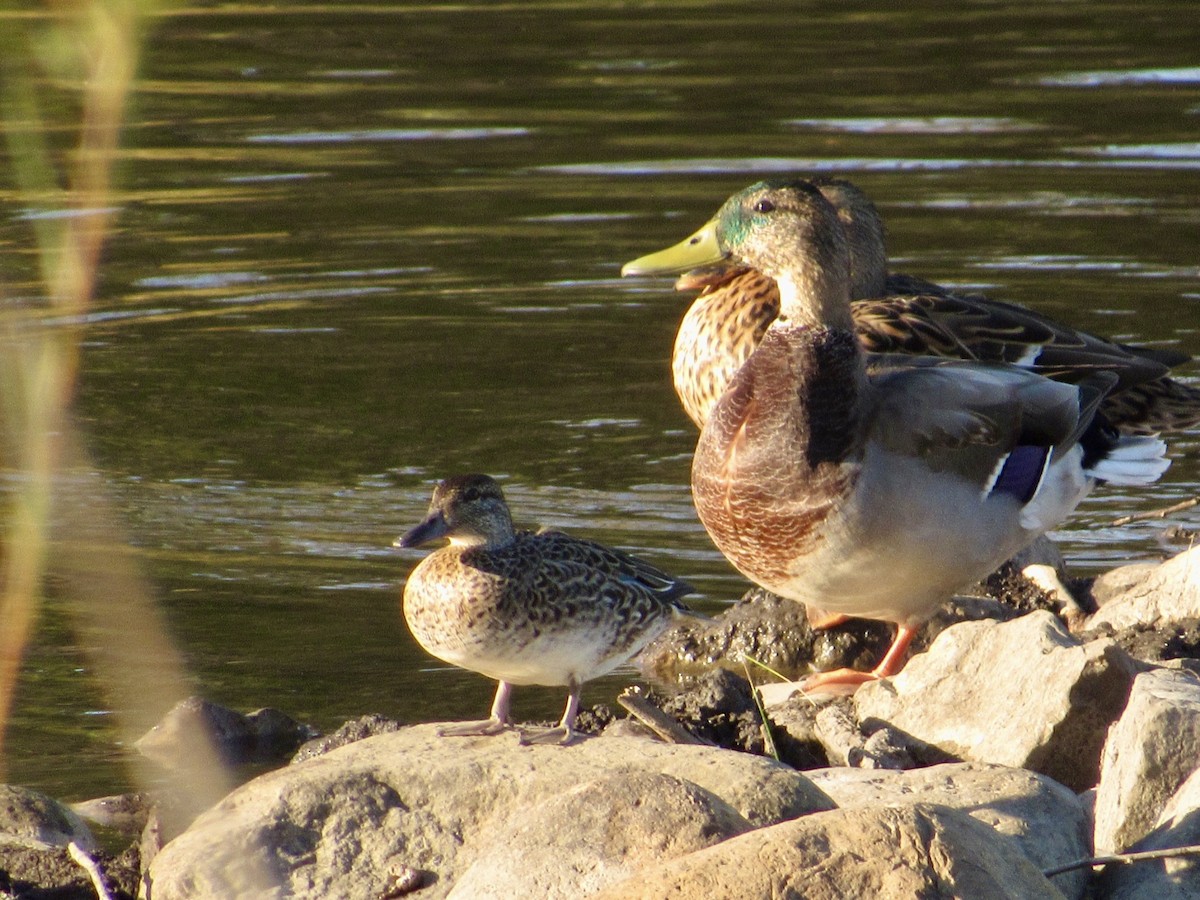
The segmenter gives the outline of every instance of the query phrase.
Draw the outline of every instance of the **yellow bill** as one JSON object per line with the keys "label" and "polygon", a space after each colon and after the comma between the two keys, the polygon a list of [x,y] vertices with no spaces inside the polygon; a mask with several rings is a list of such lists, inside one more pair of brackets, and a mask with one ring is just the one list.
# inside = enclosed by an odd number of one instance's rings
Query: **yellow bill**
{"label": "yellow bill", "polygon": [[726,258],[727,253],[720,248],[717,238],[717,222],[714,218],[688,238],[669,248],[643,256],[625,264],[621,271],[622,276],[673,274],[716,263]]}

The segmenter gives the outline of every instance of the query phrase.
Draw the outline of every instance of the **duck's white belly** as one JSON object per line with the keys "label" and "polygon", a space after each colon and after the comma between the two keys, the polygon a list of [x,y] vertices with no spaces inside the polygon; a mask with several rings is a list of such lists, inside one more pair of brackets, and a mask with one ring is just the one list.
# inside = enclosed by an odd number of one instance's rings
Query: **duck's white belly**
{"label": "duck's white belly", "polygon": [[[984,497],[976,485],[940,474],[935,477],[922,462],[897,455],[863,475],[848,500],[827,520],[812,551],[794,560],[786,576],[768,588],[781,595],[830,612],[910,624],[925,620],[958,589],[986,576],[1048,528],[1060,523],[1091,487],[1077,472],[1078,462],[1069,455],[1050,469],[1043,494],[1025,507],[1009,495]],[[871,477],[874,472],[887,472],[887,478]]]}
{"label": "duck's white belly", "polygon": [[432,646],[421,644],[429,653],[446,662],[515,685],[563,685],[590,680],[612,671],[642,649],[648,639],[625,655],[614,655],[598,652],[594,642],[583,637],[575,642],[561,635],[551,639],[534,639],[517,643],[492,641],[454,645],[444,641]]}

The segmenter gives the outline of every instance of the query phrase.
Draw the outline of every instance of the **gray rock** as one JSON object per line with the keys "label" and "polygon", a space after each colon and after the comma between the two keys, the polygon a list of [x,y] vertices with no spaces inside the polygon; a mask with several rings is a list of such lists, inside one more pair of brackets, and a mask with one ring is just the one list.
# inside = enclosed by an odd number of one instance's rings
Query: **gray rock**
{"label": "gray rock", "polygon": [[575,897],[589,895],[610,884],[624,880],[640,868],[689,853],[750,830],[750,824],[722,800],[691,783],[672,776],[633,770],[608,773],[533,805],[518,808],[507,821],[492,829],[483,851],[457,881],[449,896],[455,900],[479,900],[521,897]]}
{"label": "gray rock", "polygon": [[1200,616],[1200,546],[1180,554],[1157,566],[1138,565],[1119,568],[1098,577],[1092,587],[1093,597],[1103,605],[1086,623],[1089,628],[1107,626],[1116,629],[1196,618]]}
{"label": "gray rock", "polygon": [[[839,768],[809,771],[805,774],[832,798],[840,809],[930,803],[965,812],[1010,839],[1040,871],[1091,856],[1091,818],[1079,797],[1052,779],[1021,769],[975,763],[941,765],[905,772]],[[1050,879],[1066,897],[1081,898],[1086,894],[1088,871],[1076,870]]]}
{"label": "gray rock", "polygon": [[[1130,865],[1110,866],[1100,879],[1097,894],[1099,900],[1192,900],[1200,895],[1200,859],[1194,855],[1164,860],[1143,861]],[[1157,820],[1154,830],[1130,848],[1131,852],[1149,851],[1200,845],[1200,769],[1191,775],[1171,798]]]}
{"label": "gray rock", "polygon": [[1092,602],[1098,610],[1134,590],[1148,578],[1163,563],[1153,562],[1140,562],[1117,567],[1100,574],[1091,583],[1089,591]]}
{"label": "gray rock", "polygon": [[863,685],[854,698],[859,721],[882,720],[956,758],[1031,769],[1051,777],[1079,792],[1096,784],[1106,728],[1120,715],[1139,665],[1107,638],[1080,644],[1053,615],[1040,610],[1010,622],[967,622],[943,631],[926,653],[913,657],[897,677]]}
{"label": "gray rock", "polygon": [[198,757],[198,743],[206,740],[227,765],[281,761],[294,753],[301,744],[318,736],[316,729],[295,720],[278,710],[266,708],[242,714],[194,695],[179,702],[149,731],[134,743],[140,754],[169,769],[188,769]]}
{"label": "gray rock", "polygon": [[887,769],[900,770],[917,768],[920,764],[915,756],[909,737],[883,724],[870,735],[864,735],[853,713],[853,701],[848,697],[835,698],[827,703],[808,710],[806,699],[792,697],[787,704],[771,709],[772,721],[790,733],[809,717],[814,733],[831,765],[867,769]]}
{"label": "gray rock", "polygon": [[40,850],[65,846],[74,841],[86,852],[94,852],[97,846],[89,829],[72,810],[55,800],[31,789],[12,785],[0,784],[0,846],[17,846]]}
{"label": "gray rock", "polygon": [[[236,790],[157,854],[150,870],[155,900],[203,896],[312,897],[375,897],[397,873],[419,872],[425,898],[444,897],[476,862],[495,852],[496,829],[517,829],[525,810],[551,809],[581,782],[595,782],[609,776],[671,776],[656,782],[676,796],[704,797],[715,834],[742,826],[721,804],[725,804],[753,828],[832,807],[832,801],[800,774],[773,761],[710,747],[669,745],[632,737],[592,738],[573,746],[519,746],[515,733],[489,738],[439,738],[430,724],[361,740],[313,759],[261,776]],[[565,822],[554,839],[579,849],[583,844],[568,833],[571,823]],[[626,796],[613,806],[614,815],[635,819]],[[621,862],[594,860],[592,872]],[[595,826],[604,816],[598,812],[588,820]],[[605,846],[620,848],[619,837]]]}
{"label": "gray rock", "polygon": [[68,855],[66,847],[72,843],[91,856],[97,856],[97,846],[90,831],[75,813],[62,804],[38,792],[22,787],[0,784],[0,896],[9,897],[6,887],[11,886],[16,897],[51,897],[71,900],[96,897],[86,872]]}
{"label": "gray rock", "polygon": [[99,825],[126,834],[137,834],[141,832],[149,818],[151,810],[159,799],[156,794],[149,792],[132,792],[118,795],[112,795],[70,804],[70,809],[82,818]]}
{"label": "gray rock", "polygon": [[[1200,759],[1196,759],[1197,769],[1191,773],[1170,798],[1164,807],[1155,824],[1155,832],[1159,832],[1163,827],[1174,828],[1189,819],[1196,824],[1200,824],[1200,819],[1192,814],[1200,810]],[[1196,835],[1190,841],[1163,846],[1181,846],[1185,843],[1192,844],[1200,844],[1200,835]]]}
{"label": "gray rock", "polygon": [[[89,875],[64,847],[51,847],[43,849],[13,845],[0,845],[0,897],[4,900],[97,900],[97,891]],[[106,888],[115,899],[136,897],[139,889],[139,870],[136,851],[131,849],[116,857],[100,852],[88,852],[89,856],[101,871]]]}
{"label": "gray rock", "polygon": [[368,714],[345,722],[333,733],[310,740],[303,744],[293,757],[292,762],[297,763],[319,756],[345,745],[379,734],[395,732],[405,727],[404,723],[376,714]]}
{"label": "gray rock", "polygon": [[1200,764],[1200,679],[1186,671],[1159,669],[1139,675],[1134,682],[1126,710],[1111,730],[1104,751],[1100,780],[1096,795],[1096,822],[1095,841],[1097,852],[1103,854],[1124,850],[1147,834],[1153,827],[1167,801]]}
{"label": "gray rock", "polygon": [[735,604],[711,619],[686,621],[670,629],[648,646],[641,656],[641,665],[660,681],[671,683],[682,677],[702,675],[715,666],[722,666],[741,674],[747,656],[788,678],[802,677],[813,670],[846,666],[870,668],[889,645],[891,629],[886,623],[857,619],[829,629],[812,629],[804,605],[780,597],[761,588],[752,588]]}
{"label": "gray rock", "polygon": [[1010,841],[964,813],[937,805],[913,804],[886,808],[838,809],[753,831],[650,869],[596,895],[604,900],[659,900],[665,896],[678,900],[838,900],[849,897],[879,900],[910,900],[917,897],[960,898],[971,900],[1059,898],[1063,896]]}

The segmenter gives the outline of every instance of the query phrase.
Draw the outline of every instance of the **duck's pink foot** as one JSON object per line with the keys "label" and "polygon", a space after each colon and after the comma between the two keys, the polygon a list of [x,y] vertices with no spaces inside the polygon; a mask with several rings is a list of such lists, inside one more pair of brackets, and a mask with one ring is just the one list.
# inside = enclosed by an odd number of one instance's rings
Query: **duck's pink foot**
{"label": "duck's pink foot", "polygon": [[880,663],[870,673],[844,668],[818,673],[806,679],[802,684],[802,690],[807,693],[819,693],[841,695],[852,695],[862,684],[895,675],[902,669],[904,656],[917,632],[915,627],[904,625],[898,627],[897,633],[891,646]]}
{"label": "duck's pink foot", "polygon": [[577,735],[574,729],[574,724],[578,713],[580,701],[580,684],[573,676],[569,681],[569,694],[562,718],[556,727],[550,728],[528,727],[520,730],[520,744],[538,744],[557,743],[563,746],[571,743]]}
{"label": "duck's pink foot", "polygon": [[486,720],[466,722],[439,727],[437,731],[439,736],[489,736],[499,734],[506,730],[509,726],[504,722],[495,718]]}
{"label": "duck's pink foot", "polygon": [[577,738],[578,734],[571,728],[560,725],[552,728],[524,727],[519,729],[520,743],[524,745],[543,744],[552,744],[567,745]]}

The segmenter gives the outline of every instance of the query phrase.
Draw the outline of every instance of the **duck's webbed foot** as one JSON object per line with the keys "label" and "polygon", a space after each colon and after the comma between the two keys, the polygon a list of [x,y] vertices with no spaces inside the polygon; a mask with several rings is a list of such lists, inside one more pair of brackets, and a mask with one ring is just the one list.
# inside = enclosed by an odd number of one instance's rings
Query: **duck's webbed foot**
{"label": "duck's webbed foot", "polygon": [[492,707],[490,718],[486,720],[464,722],[440,727],[437,732],[439,736],[489,736],[499,734],[509,728],[510,716],[509,708],[512,689],[511,685],[504,681],[499,681]]}
{"label": "duck's webbed foot", "polygon": [[805,693],[814,693],[844,696],[853,695],[862,684],[879,679],[879,676],[872,672],[864,672],[846,668],[842,668],[815,674],[804,679],[800,684],[800,690]]}
{"label": "duck's webbed foot", "polygon": [[552,728],[529,727],[520,729],[520,744],[544,744],[555,743],[566,745],[570,743],[578,736],[574,729],[574,724],[579,710],[581,685],[574,677],[568,682],[569,694],[563,715],[558,725]]}
{"label": "duck's webbed foot", "polygon": [[555,744],[566,745],[572,742],[578,735],[573,728],[558,726],[548,728],[536,727],[523,727],[519,729],[520,743],[524,745],[545,744]]}
{"label": "duck's webbed foot", "polygon": [[436,732],[440,736],[487,736],[499,734],[508,729],[508,724],[495,718],[490,718],[486,720],[465,722],[439,727]]}

